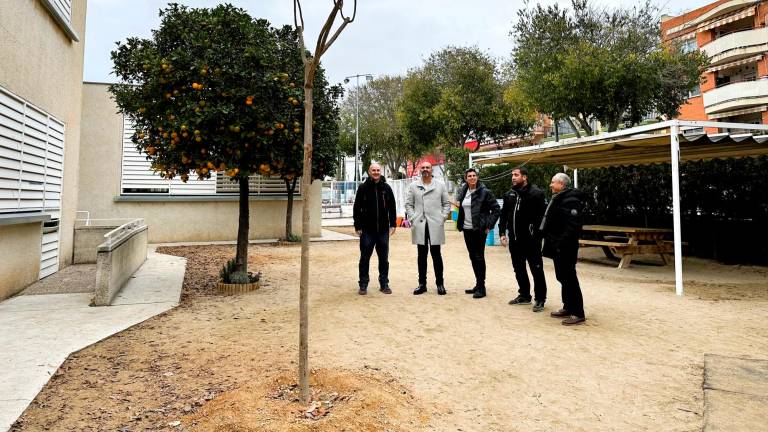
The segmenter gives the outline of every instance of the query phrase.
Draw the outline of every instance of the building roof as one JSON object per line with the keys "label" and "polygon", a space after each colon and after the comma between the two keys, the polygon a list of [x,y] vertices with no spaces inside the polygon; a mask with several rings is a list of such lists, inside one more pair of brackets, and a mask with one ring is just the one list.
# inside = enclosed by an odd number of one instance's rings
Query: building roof
{"label": "building roof", "polygon": [[[683,121],[673,120],[600,135],[498,151],[471,153],[469,163],[480,164],[513,163],[518,164],[547,164],[566,165],[570,168],[587,168],[646,164],[670,162],[671,158],[670,146],[674,129],[679,140],[680,150],[680,160],[704,160],[720,158],[732,158],[768,155],[768,125],[738,124],[732,123]],[[687,128],[702,128],[713,127],[756,131],[756,134],[748,133],[723,133],[719,134],[687,133],[682,132]]]}

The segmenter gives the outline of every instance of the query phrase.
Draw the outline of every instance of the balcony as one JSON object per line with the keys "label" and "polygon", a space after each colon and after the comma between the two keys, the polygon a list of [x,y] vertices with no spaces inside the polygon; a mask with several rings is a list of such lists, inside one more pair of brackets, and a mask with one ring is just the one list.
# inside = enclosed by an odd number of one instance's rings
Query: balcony
{"label": "balcony", "polygon": [[747,81],[728,84],[704,93],[703,98],[705,113],[709,114],[746,108],[752,106],[768,104],[768,78],[764,77],[755,81]]}
{"label": "balcony", "polygon": [[703,46],[702,49],[710,58],[711,66],[748,56],[762,53],[768,51],[768,26],[736,32],[723,36]]}

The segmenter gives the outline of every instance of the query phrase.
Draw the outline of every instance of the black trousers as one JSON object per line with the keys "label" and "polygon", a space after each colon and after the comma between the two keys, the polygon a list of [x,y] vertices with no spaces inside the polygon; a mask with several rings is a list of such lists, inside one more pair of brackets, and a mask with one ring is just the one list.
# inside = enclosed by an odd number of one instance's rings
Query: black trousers
{"label": "black trousers", "polygon": [[572,315],[579,317],[585,317],[583,306],[583,299],[576,271],[576,267],[578,248],[575,254],[571,251],[559,254],[553,259],[556,277],[562,286],[562,292],[563,308]]}
{"label": "black trousers", "polygon": [[360,287],[367,287],[369,283],[369,269],[370,259],[375,248],[378,259],[379,285],[383,287],[388,285],[388,277],[389,265],[388,261],[389,239],[389,231],[379,232],[380,233],[363,231],[360,238],[359,284]]}
{"label": "black trousers", "polygon": [[484,230],[471,229],[471,230],[464,229],[463,232],[465,242],[476,280],[475,288],[485,288],[486,269],[486,265],[484,257],[484,252],[487,235]]}
{"label": "black trousers", "polygon": [[425,224],[425,245],[417,245],[418,259],[418,281],[419,285],[426,285],[427,279],[426,275],[427,269],[427,253],[431,254],[436,280],[436,285],[444,285],[443,274],[443,262],[441,254],[441,245],[432,245],[429,236],[429,230],[428,225]]}
{"label": "black trousers", "polygon": [[530,268],[531,274],[533,278],[535,299],[536,301],[545,302],[547,294],[546,280],[544,275],[540,241],[535,238],[520,239],[516,241],[510,238],[509,248],[516,279],[519,287],[518,292],[519,296],[531,299],[531,289],[526,262]]}

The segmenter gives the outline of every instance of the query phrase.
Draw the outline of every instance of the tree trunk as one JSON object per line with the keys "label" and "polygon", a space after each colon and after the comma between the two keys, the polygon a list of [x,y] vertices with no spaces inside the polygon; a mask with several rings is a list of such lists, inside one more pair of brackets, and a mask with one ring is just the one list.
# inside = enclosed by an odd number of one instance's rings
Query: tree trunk
{"label": "tree trunk", "polygon": [[591,126],[587,117],[588,116],[578,115],[576,118],[579,123],[582,127],[587,135],[591,135],[590,136],[594,134],[594,132]]}
{"label": "tree trunk", "polygon": [[248,241],[249,229],[249,178],[245,176],[239,178],[239,218],[237,240],[235,263],[236,261],[235,271],[240,272],[247,272]]}
{"label": "tree trunk", "polygon": [[[308,291],[309,273],[310,217],[309,213],[311,197],[310,189],[312,178],[311,168],[313,145],[312,139],[313,127],[313,91],[310,71],[305,71],[305,90],[304,149],[303,172],[301,179],[301,190],[303,194],[302,219],[301,261],[300,278],[300,330],[299,353],[299,381],[301,397],[301,401],[304,405],[308,405],[310,401],[308,353]],[[305,68],[309,69],[311,66],[305,64]]]}
{"label": "tree trunk", "polygon": [[287,195],[286,218],[285,227],[285,238],[286,240],[290,239],[293,235],[292,226],[292,221],[294,196],[297,178],[296,180],[295,176],[292,180],[284,179],[286,187]]}
{"label": "tree trunk", "polygon": [[575,131],[576,137],[577,138],[581,138],[581,135],[579,131],[577,126],[575,124],[572,117],[568,116],[567,118],[566,116],[566,120],[573,129]]}

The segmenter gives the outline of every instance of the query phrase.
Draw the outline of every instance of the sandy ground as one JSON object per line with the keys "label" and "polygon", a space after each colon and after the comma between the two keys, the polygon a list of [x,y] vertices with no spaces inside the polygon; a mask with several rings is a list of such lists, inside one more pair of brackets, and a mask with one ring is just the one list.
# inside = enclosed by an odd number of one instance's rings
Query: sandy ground
{"label": "sandy ground", "polygon": [[[391,296],[381,294],[372,285],[368,296],[356,295],[358,245],[354,242],[312,244],[310,360],[317,372],[316,400],[338,392],[342,397],[321,420],[298,420],[303,413],[292,401],[290,382],[296,367],[298,332],[298,246],[252,246],[250,262],[260,270],[266,285],[256,292],[235,296],[213,296],[211,289],[219,266],[234,253],[231,246],[180,248],[172,252],[189,258],[183,306],[80,352],[66,362],[12,430],[238,430],[557,431],[699,431],[703,423],[702,371],[705,354],[768,359],[768,268],[725,266],[699,259],[685,259],[686,296],[674,296],[673,268],[661,266],[653,256],[621,271],[602,258],[598,250],[585,250],[577,268],[583,285],[587,325],[565,328],[548,314],[562,305],[551,262],[544,260],[550,295],[545,312],[534,314],[528,306],[507,306],[516,289],[508,252],[500,247],[487,248],[488,298],[475,300],[462,293],[474,283],[461,234],[449,231],[444,253],[448,296],[436,296],[431,276],[428,293],[415,298],[411,293],[416,284],[416,251],[406,230],[400,230],[391,241]],[[375,257],[372,261],[372,280],[376,280]]]}

